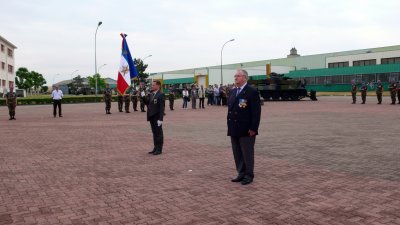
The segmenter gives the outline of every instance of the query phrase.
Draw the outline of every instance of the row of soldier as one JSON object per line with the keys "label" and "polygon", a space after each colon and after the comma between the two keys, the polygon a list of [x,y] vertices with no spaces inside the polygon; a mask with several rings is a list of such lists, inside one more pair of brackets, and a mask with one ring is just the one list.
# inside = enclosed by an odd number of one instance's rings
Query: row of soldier
{"label": "row of soldier", "polygon": [[[398,99],[398,104],[400,104],[400,89],[399,82],[392,81],[389,85],[388,89],[390,93],[391,99],[391,103],[392,105],[396,104],[396,94]],[[382,102],[382,97],[384,90],[384,88],[382,82],[378,79],[377,84],[375,90],[377,98],[378,103],[376,104],[381,104]],[[366,98],[368,90],[368,83],[364,82],[361,86],[360,89],[362,101],[361,104],[365,104],[366,102]],[[358,89],[356,84],[355,81],[352,81],[352,87],[351,89],[352,99],[353,100],[352,104],[356,104],[356,96]]]}

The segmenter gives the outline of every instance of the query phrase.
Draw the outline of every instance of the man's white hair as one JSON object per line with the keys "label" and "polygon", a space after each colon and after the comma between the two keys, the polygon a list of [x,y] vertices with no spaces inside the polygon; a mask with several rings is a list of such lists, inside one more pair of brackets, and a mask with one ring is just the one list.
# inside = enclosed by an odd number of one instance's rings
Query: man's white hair
{"label": "man's white hair", "polygon": [[245,77],[246,80],[248,80],[249,76],[248,77],[248,72],[246,70],[242,69],[238,69],[237,72],[242,72],[242,73]]}

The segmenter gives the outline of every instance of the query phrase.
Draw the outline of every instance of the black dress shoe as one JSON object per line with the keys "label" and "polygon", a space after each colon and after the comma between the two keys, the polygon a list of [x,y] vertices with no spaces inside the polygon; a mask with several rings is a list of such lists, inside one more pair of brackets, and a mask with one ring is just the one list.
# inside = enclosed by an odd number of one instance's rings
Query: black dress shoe
{"label": "black dress shoe", "polygon": [[163,153],[160,151],[156,151],[152,154],[155,155],[159,155]]}
{"label": "black dress shoe", "polygon": [[148,152],[148,154],[153,154],[157,151],[155,149],[152,151]]}
{"label": "black dress shoe", "polygon": [[241,182],[244,178],[244,176],[238,175],[237,177],[231,180],[231,182]]}
{"label": "black dress shoe", "polygon": [[241,182],[242,185],[247,185],[253,182],[253,178],[249,177],[250,176],[245,176]]}

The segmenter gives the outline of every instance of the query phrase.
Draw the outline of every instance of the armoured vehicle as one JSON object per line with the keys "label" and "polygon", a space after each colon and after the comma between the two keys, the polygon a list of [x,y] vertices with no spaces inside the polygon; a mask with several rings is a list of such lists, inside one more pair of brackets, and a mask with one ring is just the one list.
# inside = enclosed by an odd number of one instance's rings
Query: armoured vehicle
{"label": "armoured vehicle", "polygon": [[260,94],[264,99],[264,101],[268,101],[273,100],[271,101],[286,100],[299,100],[305,97],[309,97],[304,83],[299,80],[295,80],[291,78],[285,76],[281,74],[271,73],[269,78],[258,80],[253,80],[251,79],[247,82],[258,90]]}

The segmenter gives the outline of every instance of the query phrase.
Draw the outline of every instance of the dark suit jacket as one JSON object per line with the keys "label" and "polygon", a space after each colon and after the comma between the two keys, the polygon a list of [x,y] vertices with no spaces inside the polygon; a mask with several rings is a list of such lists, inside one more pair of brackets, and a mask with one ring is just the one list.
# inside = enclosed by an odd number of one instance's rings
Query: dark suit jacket
{"label": "dark suit jacket", "polygon": [[237,92],[236,88],[231,91],[228,101],[228,113],[227,118],[228,132],[228,136],[238,137],[242,137],[249,136],[248,131],[250,130],[255,131],[258,135],[258,129],[260,121],[261,111],[261,107],[259,94],[257,90],[247,84],[243,89],[238,96],[236,96]]}
{"label": "dark suit jacket", "polygon": [[150,118],[154,118],[158,120],[163,121],[164,112],[165,108],[165,104],[164,93],[158,91],[154,97],[152,98],[150,94],[150,96],[148,108],[147,113],[147,121],[151,120],[150,119]]}

